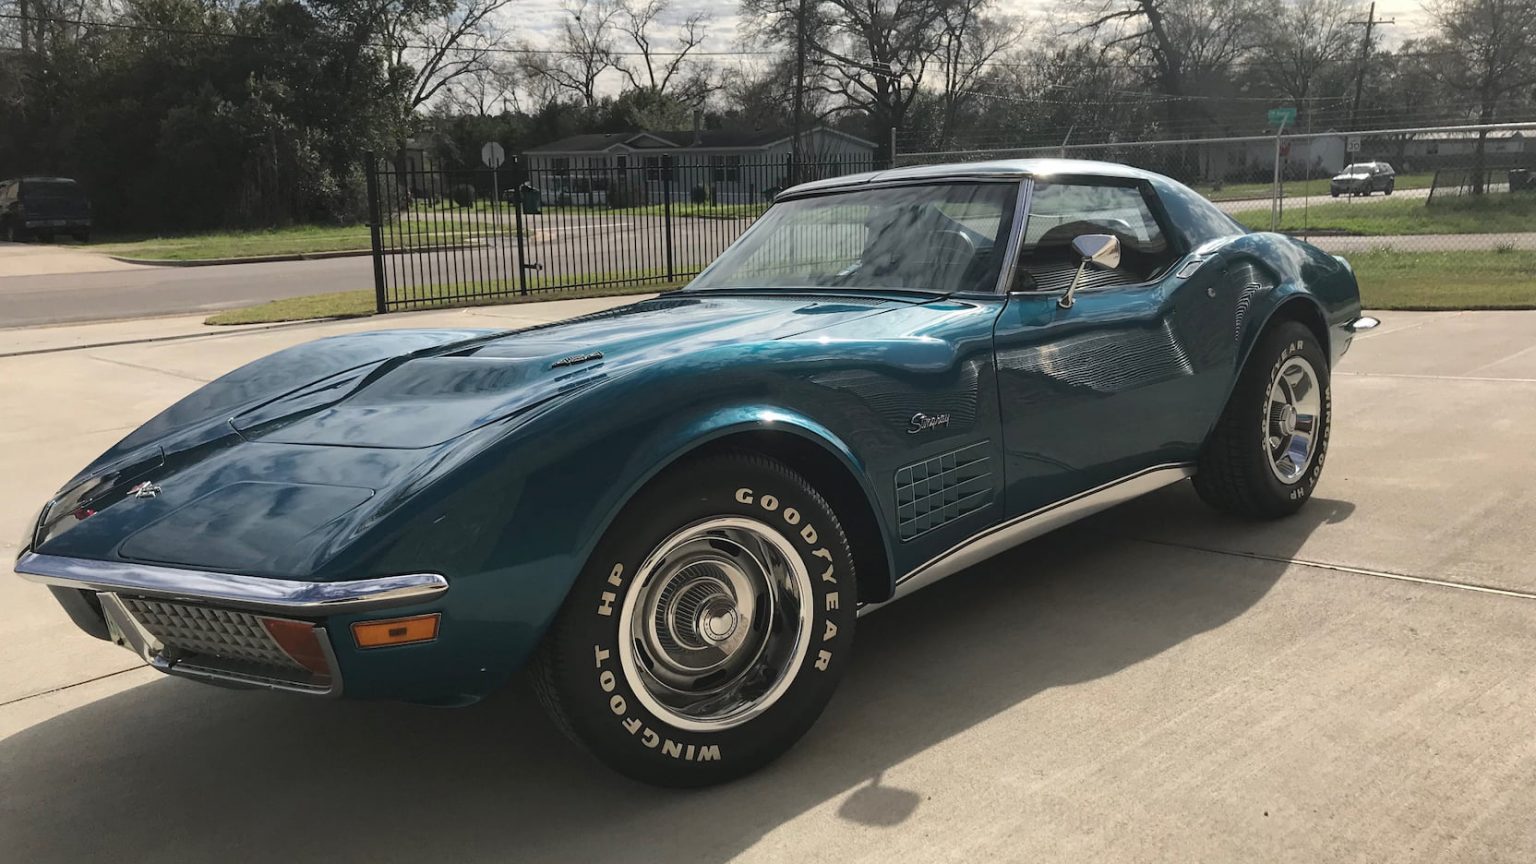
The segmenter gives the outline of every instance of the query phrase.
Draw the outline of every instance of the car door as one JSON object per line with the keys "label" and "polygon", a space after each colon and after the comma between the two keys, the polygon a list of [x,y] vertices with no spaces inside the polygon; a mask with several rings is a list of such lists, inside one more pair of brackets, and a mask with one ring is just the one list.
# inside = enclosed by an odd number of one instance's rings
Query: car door
{"label": "car door", "polygon": [[[1235,355],[1232,316],[1239,277],[1223,271],[1221,262],[1191,256],[1180,234],[1168,230],[1166,215],[1149,183],[1118,178],[1077,177],[1033,183],[1011,291],[994,327],[994,347],[1004,444],[1006,513],[1014,517],[1156,466],[1191,463],[1227,389]],[[1069,309],[1060,302],[1081,260],[1070,249],[1073,236],[1112,233],[1122,242],[1121,266],[1086,274]]]}

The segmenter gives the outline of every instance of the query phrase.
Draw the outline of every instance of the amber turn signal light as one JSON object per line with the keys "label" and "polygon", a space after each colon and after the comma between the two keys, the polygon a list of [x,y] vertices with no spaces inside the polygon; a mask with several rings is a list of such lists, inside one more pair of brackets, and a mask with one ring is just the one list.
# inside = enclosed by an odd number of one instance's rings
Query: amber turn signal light
{"label": "amber turn signal light", "polygon": [[433,641],[437,637],[440,620],[440,612],[425,615],[354,623],[352,627],[353,636],[358,647],[363,649]]}

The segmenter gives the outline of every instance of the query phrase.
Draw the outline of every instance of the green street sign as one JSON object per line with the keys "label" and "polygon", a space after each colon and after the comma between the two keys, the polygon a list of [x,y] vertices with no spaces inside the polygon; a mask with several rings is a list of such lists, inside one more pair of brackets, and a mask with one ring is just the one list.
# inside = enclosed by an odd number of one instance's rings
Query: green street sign
{"label": "green street sign", "polygon": [[1295,107],[1269,108],[1268,115],[1268,121],[1269,125],[1277,128],[1294,126],[1297,115],[1297,111]]}

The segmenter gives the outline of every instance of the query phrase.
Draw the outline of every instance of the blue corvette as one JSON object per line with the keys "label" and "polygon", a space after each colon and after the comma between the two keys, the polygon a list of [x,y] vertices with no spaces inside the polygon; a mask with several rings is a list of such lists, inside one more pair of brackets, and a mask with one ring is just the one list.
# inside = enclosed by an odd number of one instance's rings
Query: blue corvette
{"label": "blue corvette", "polygon": [[1247,232],[1187,187],[1155,174],[1100,162],[1028,160],[891,170],[794,187],[686,289],[584,318],[512,332],[407,330],[339,336],[288,349],[234,371],[173,405],[86,467],[44,507],[23,543],[17,573],[47,585],[81,629],[131,648],[160,671],[217,684],[462,705],[498,688],[524,667],[556,723],[609,766],[648,783],[701,786],[741,776],[781,754],[816,721],[851,657],[858,615],[1078,517],[1186,478],[1213,507],[1254,517],[1283,517],[1304,505],[1322,472],[1330,432],[1330,370],[1371,318],[1361,317],[1356,279],[1346,262],[1285,236]]}

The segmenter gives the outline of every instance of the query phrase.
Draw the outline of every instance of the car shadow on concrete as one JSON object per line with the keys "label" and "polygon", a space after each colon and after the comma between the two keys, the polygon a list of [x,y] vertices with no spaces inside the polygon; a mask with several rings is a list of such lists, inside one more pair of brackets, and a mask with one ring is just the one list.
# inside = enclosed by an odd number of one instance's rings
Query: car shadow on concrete
{"label": "car shadow on concrete", "polygon": [[757,775],[719,789],[685,792],[646,789],[610,773],[565,741],[544,719],[522,684],[471,709],[447,710],[225,691],[174,679],[157,680],[70,711],[0,742],[0,834],[6,859],[20,861],[503,861],[726,861],[785,821],[840,797],[838,817],[866,826],[898,826],[922,806],[923,793],[884,784],[883,771],[1043,691],[1108,676],[1241,616],[1265,595],[1286,568],[1282,563],[1199,552],[1158,544],[1158,526],[1211,519],[1263,539],[1267,554],[1300,545],[1318,526],[1348,518],[1352,504],[1316,499],[1301,514],[1275,524],[1229,520],[1205,510],[1182,484],[1057,532],[860,620],[856,659],[831,707],[797,749]]}

